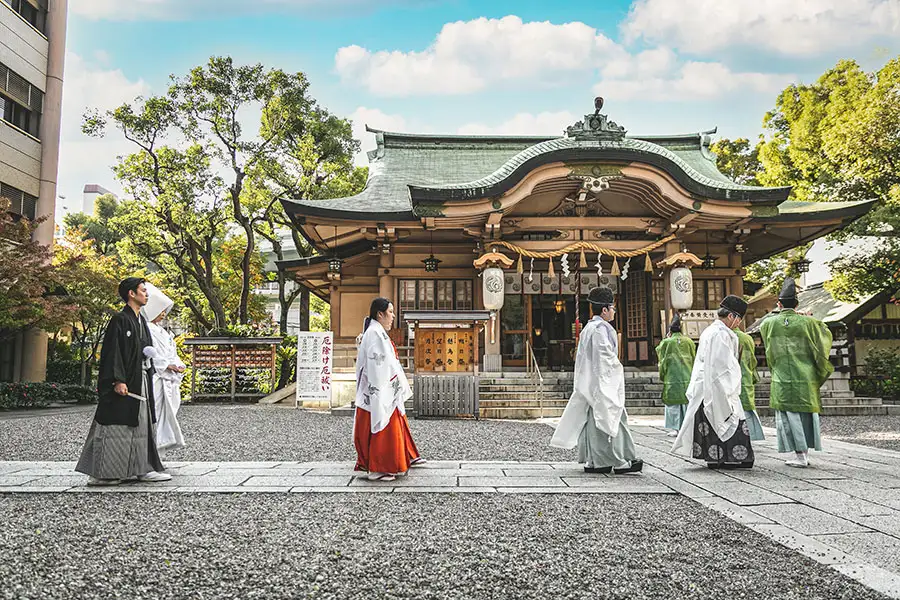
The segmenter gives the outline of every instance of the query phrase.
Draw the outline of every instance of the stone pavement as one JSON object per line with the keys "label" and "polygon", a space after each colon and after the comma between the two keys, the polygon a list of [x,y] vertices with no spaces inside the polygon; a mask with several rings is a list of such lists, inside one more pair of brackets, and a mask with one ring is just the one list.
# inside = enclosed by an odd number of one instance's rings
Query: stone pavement
{"label": "stone pavement", "polygon": [[110,488],[86,488],[86,477],[73,472],[73,462],[0,462],[0,493],[125,493],[129,492],[210,493],[424,493],[681,494],[749,528],[892,597],[900,598],[900,453],[825,439],[826,452],[812,453],[809,469],[791,469],[774,449],[774,430],[766,429],[769,440],[755,443],[756,463],[752,470],[711,471],[698,462],[670,454],[671,441],[659,427],[635,423],[631,429],[646,467],[642,476],[587,476],[576,463],[434,461],[393,482],[370,482],[355,475],[350,462],[219,462],[167,463],[174,480],[155,484],[132,483]]}

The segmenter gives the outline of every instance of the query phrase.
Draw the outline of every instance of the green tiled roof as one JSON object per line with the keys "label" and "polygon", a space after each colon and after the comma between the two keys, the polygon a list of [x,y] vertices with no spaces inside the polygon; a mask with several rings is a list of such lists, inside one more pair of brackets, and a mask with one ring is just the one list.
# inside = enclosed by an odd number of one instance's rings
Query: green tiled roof
{"label": "green tiled roof", "polygon": [[552,160],[585,161],[606,159],[624,161],[645,160],[667,170],[682,183],[700,195],[740,200],[755,200],[771,203],[785,200],[790,188],[765,188],[736,184],[717,170],[713,155],[708,151],[709,132],[674,136],[637,136],[605,140],[588,140],[571,137],[523,136],[475,136],[400,134],[368,129],[376,135],[377,149],[369,153],[369,177],[365,189],[355,196],[323,200],[284,201],[286,210],[295,215],[326,216],[341,213],[363,217],[402,220],[415,218],[414,207],[419,199],[433,205],[468,198],[496,195],[508,189],[538,164]]}

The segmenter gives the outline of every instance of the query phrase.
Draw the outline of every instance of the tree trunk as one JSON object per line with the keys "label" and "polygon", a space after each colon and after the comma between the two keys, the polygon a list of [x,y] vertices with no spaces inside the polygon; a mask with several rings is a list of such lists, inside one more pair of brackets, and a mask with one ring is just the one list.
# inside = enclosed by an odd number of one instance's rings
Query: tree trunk
{"label": "tree trunk", "polygon": [[309,331],[310,327],[310,290],[304,286],[301,291],[299,296],[300,306],[299,329],[302,331]]}

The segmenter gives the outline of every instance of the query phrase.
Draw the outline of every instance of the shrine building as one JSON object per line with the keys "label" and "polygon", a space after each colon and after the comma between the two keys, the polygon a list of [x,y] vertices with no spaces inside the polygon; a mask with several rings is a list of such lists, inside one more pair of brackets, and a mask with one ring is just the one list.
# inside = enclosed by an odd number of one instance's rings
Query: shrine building
{"label": "shrine building", "polygon": [[[838,230],[869,211],[874,201],[818,203],[789,201],[791,188],[747,186],[734,182],[719,171],[710,148],[712,131],[680,135],[634,136],[599,111],[603,101],[598,98],[596,111],[566,129],[564,136],[471,136],[394,133],[371,129],[378,147],[369,153],[369,174],[365,189],[355,196],[331,199],[282,201],[295,227],[318,250],[319,256],[282,262],[279,267],[330,304],[335,343],[351,344],[360,332],[372,298],[380,295],[393,300],[397,318],[391,335],[398,347],[416,346],[409,316],[428,313],[431,320],[480,313],[498,304],[486,294],[502,293],[501,306],[477,332],[477,359],[484,371],[522,370],[532,360],[547,370],[572,370],[577,329],[588,320],[587,291],[598,285],[607,285],[616,293],[622,362],[631,367],[654,366],[656,347],[674,310],[713,311],[726,294],[744,295],[743,278],[747,265]],[[503,285],[487,291],[481,269],[491,265],[503,268]],[[428,364],[416,353],[417,370],[471,370],[471,365]],[[686,287],[677,288],[672,268],[690,269]],[[686,293],[688,297],[675,302],[673,295]]]}

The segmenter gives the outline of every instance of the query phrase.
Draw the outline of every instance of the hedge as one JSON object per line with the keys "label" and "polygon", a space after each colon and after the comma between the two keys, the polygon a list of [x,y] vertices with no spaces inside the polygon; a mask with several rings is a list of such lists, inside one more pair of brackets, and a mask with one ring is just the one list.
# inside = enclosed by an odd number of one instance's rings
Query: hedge
{"label": "hedge", "polygon": [[41,382],[43,383],[0,383],[0,409],[19,409],[48,407],[53,404],[92,404],[97,402],[97,395],[96,390],[77,385],[69,385]]}

